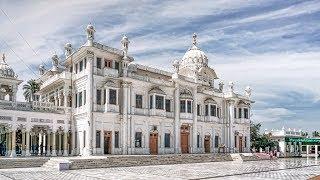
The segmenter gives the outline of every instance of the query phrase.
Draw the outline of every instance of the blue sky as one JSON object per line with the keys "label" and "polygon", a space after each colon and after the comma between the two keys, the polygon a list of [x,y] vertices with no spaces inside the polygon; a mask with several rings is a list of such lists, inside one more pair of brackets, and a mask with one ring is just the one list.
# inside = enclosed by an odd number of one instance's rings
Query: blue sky
{"label": "blue sky", "polygon": [[[253,98],[256,102],[253,107],[253,121],[263,122],[263,128],[279,128],[283,126],[297,129],[310,130],[320,130],[320,32],[320,0],[251,0],[153,1],[129,1],[71,0],[67,2],[45,1],[23,1],[1,0],[0,7],[12,18],[13,24],[0,11],[0,51],[7,53],[7,60],[14,68],[21,79],[26,80],[35,77],[8,47],[8,45],[28,64],[37,72],[37,66],[44,60],[48,68],[51,63],[50,58],[54,52],[62,56],[64,43],[71,42],[75,48],[85,42],[85,26],[91,22],[96,28],[96,40],[107,45],[120,48],[121,35],[126,34],[130,39],[129,53],[134,56],[136,62],[171,71],[173,60],[181,58],[191,43],[191,38],[193,31],[198,34],[199,45],[209,58],[209,63],[216,71],[219,77],[226,85],[228,81],[234,81],[238,92],[243,93],[246,85],[250,85],[253,90]],[[33,52],[18,34],[20,31],[37,53]],[[21,89],[19,99],[23,100]]]}

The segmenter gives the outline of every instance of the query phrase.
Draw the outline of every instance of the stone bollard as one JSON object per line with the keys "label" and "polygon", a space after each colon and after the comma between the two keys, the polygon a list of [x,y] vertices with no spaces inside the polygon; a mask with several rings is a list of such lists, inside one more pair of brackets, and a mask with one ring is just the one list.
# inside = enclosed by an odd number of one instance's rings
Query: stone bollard
{"label": "stone bollard", "polygon": [[58,166],[58,170],[61,171],[69,170],[70,166],[70,162],[59,162]]}

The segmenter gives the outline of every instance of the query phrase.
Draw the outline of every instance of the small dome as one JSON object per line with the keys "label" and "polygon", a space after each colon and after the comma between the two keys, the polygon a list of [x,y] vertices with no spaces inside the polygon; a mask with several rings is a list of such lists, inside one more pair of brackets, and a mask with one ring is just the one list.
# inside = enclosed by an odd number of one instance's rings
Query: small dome
{"label": "small dome", "polygon": [[6,62],[5,60],[5,56],[3,53],[2,62],[0,64],[0,75],[1,77],[12,78],[16,78],[15,72],[13,70]]}
{"label": "small dome", "polygon": [[72,47],[71,43],[66,43],[65,46],[65,48],[71,48]]}
{"label": "small dome", "polygon": [[90,25],[87,25],[87,29],[89,29],[94,30],[94,26],[92,24],[88,24]]}
{"label": "small dome", "polygon": [[128,37],[125,35],[123,35],[122,40],[128,40]]}

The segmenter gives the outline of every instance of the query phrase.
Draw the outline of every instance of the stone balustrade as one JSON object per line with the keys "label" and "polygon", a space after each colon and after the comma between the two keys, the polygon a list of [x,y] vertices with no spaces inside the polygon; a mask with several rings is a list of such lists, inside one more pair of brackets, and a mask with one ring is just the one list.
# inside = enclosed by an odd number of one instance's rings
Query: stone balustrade
{"label": "stone balustrade", "polygon": [[2,100],[0,100],[0,109],[12,110],[29,111],[48,112],[57,113],[62,114],[70,112],[71,108],[70,107],[58,106],[54,106],[54,104],[50,102],[41,102],[37,101],[29,102],[17,102]]}

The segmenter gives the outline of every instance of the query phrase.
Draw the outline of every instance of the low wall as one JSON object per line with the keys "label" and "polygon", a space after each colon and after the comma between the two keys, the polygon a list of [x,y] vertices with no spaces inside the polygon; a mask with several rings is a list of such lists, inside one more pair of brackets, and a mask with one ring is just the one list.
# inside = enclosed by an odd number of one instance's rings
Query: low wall
{"label": "low wall", "polygon": [[86,158],[88,159],[82,158],[75,159],[69,158],[70,164],[69,169],[84,169],[99,168],[122,167],[137,166],[160,165],[174,164],[197,163],[211,162],[228,161],[232,161],[230,154],[176,154],[174,155],[130,155],[112,156],[97,158]]}
{"label": "low wall", "polygon": [[40,167],[49,160],[49,158],[41,157],[37,157],[33,158],[0,158],[0,169],[21,168],[39,167]]}
{"label": "low wall", "polygon": [[263,153],[254,153],[250,155],[246,155],[240,154],[240,155],[243,161],[254,161],[265,160],[269,160],[271,159],[270,155]]}

